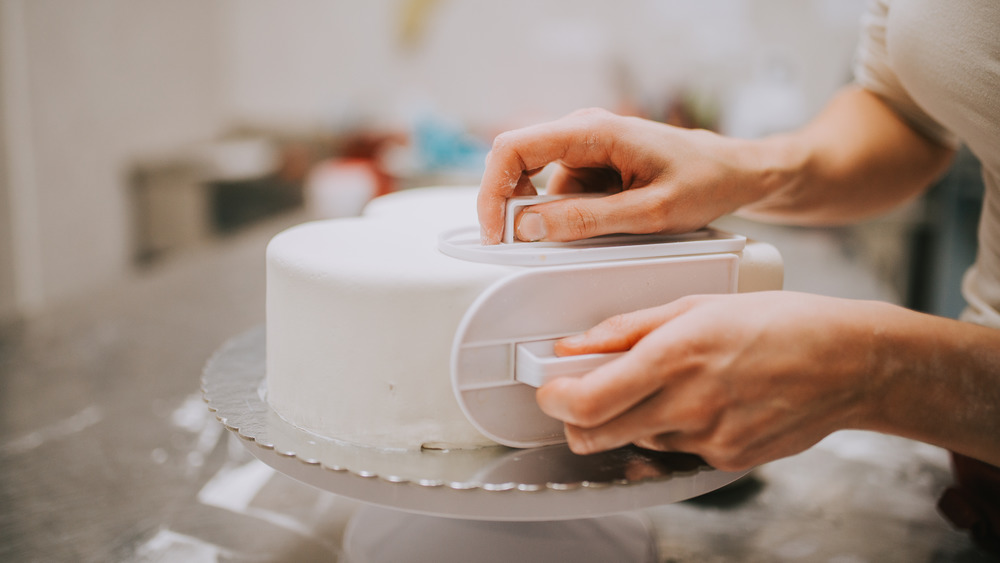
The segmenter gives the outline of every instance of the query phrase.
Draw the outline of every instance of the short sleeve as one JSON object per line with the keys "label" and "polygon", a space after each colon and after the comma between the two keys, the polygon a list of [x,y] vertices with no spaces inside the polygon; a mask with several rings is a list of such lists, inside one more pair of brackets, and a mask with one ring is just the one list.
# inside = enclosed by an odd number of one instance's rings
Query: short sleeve
{"label": "short sleeve", "polygon": [[856,83],[880,97],[914,129],[939,144],[953,148],[958,146],[959,142],[956,136],[926,113],[910,96],[893,70],[889,54],[887,39],[887,32],[891,0],[870,0],[862,21],[861,37],[855,59],[854,74]]}

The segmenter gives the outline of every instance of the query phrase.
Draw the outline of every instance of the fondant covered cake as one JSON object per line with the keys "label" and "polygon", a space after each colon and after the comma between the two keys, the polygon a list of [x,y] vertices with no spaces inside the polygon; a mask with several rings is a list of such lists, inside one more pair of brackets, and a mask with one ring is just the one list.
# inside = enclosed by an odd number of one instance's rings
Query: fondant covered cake
{"label": "fondant covered cake", "polygon": [[455,331],[467,307],[488,285],[511,272],[511,268],[447,258],[437,250],[437,236],[444,229],[475,224],[475,188],[427,188],[385,196],[373,202],[362,217],[319,221],[296,226],[274,237],[267,249],[267,399],[274,410],[288,422],[320,435],[362,445],[385,448],[463,448],[492,444],[466,420],[452,392],[448,366]]}

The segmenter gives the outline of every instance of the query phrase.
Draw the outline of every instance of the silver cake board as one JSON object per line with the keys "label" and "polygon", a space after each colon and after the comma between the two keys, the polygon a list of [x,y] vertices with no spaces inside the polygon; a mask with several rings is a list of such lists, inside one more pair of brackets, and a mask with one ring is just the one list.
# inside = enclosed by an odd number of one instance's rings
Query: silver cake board
{"label": "silver cake board", "polygon": [[723,472],[710,467],[693,455],[657,452],[631,447],[585,456],[574,455],[565,444],[522,450],[500,446],[465,450],[433,451],[406,451],[371,448],[323,438],[287,423],[268,406],[264,393],[265,371],[264,327],[257,327],[226,342],[206,364],[202,382],[205,401],[221,422],[240,437],[247,448],[264,463],[293,478],[323,490],[374,505],[423,515],[464,519],[517,522],[569,520],[600,517],[681,501],[718,489],[742,477],[747,472]]}

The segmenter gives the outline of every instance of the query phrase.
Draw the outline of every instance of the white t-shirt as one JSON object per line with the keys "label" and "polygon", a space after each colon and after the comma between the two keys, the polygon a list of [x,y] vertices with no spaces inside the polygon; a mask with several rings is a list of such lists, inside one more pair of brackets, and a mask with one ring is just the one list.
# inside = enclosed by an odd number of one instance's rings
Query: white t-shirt
{"label": "white t-shirt", "polygon": [[961,141],[981,160],[986,191],[978,235],[979,246],[975,263],[965,275],[962,291],[969,306],[962,315],[963,320],[1000,328],[1000,0],[871,0],[863,22],[863,32],[855,72],[857,82],[882,98],[916,129],[939,143],[952,146]]}

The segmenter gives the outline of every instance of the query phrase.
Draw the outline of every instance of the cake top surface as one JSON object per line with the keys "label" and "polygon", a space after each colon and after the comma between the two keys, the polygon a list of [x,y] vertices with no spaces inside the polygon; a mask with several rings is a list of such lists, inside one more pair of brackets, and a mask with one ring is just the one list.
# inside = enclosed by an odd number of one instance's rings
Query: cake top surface
{"label": "cake top surface", "polygon": [[268,260],[288,268],[301,270],[303,274],[317,277],[332,276],[355,279],[359,282],[383,284],[453,284],[476,280],[495,279],[513,270],[509,267],[476,263],[446,256],[438,250],[438,238],[442,232],[457,227],[475,225],[475,188],[445,187],[415,189],[384,196],[373,201],[361,217],[314,221],[291,228],[274,237],[268,247]]}

